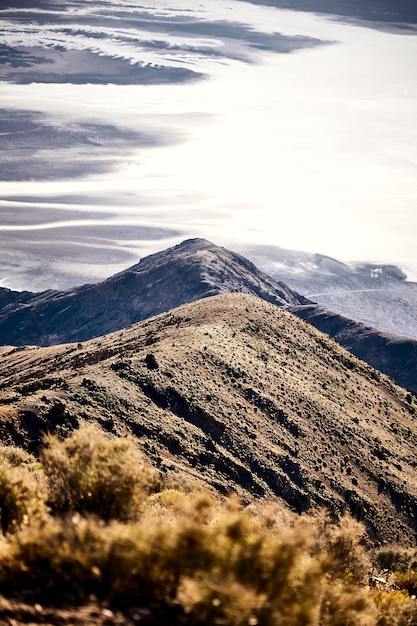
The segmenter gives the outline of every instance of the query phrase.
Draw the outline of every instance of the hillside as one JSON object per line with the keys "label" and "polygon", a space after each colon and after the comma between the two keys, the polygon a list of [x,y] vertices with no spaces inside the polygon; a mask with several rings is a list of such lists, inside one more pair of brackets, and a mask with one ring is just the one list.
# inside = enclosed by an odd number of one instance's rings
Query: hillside
{"label": "hillside", "polygon": [[416,535],[417,493],[416,445],[417,441],[416,399],[386,377],[349,354],[335,342],[285,310],[250,295],[228,294],[194,302],[107,336],[82,343],[48,347],[1,347],[0,390],[1,439],[36,451],[45,430],[65,434],[84,422],[95,422],[105,430],[118,435],[133,434],[156,467],[173,470],[183,482],[200,480],[222,493],[235,492],[248,503],[255,497],[278,497],[298,513],[324,506],[338,515],[346,509],[365,522],[371,538],[378,542],[413,543]]}
{"label": "hillside", "polygon": [[319,330],[329,335],[348,351],[369,364],[376,369],[387,374],[403,387],[417,393],[417,340],[403,337],[368,326],[360,322],[325,309],[318,305],[313,304],[301,306],[289,307],[291,312],[310,323]]}
{"label": "hillside", "polygon": [[71,341],[81,341],[111,332],[188,302],[222,293],[237,292],[253,294],[277,305],[309,304],[309,300],[261,272],[247,259],[224,248],[218,247],[203,239],[192,239],[166,250],[144,258],[136,265],[98,284],[86,285],[63,291],[48,291],[37,294],[20,293],[0,290],[0,313],[0,344],[26,345],[33,344],[46,346]]}

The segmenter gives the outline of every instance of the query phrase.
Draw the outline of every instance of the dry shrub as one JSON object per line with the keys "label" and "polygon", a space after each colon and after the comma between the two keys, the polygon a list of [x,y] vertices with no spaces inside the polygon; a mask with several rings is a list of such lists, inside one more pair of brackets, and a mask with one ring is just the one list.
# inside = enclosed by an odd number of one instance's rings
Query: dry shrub
{"label": "dry shrub", "polygon": [[53,605],[59,605],[70,602],[78,604],[86,602],[92,597],[102,598],[108,595],[111,601],[110,589],[120,583],[121,577],[125,578],[128,586],[131,579],[129,566],[129,555],[134,552],[135,542],[130,538],[131,530],[128,525],[117,523],[107,525],[93,518],[87,519],[75,514],[67,519],[57,519],[51,518],[42,526],[27,528],[15,535],[7,547],[3,547],[3,553],[0,562],[0,581],[2,588],[14,596],[22,598],[26,597]]}
{"label": "dry shrub", "polygon": [[417,571],[413,570],[409,570],[407,571],[401,571],[395,573],[393,581],[396,586],[401,590],[405,591],[410,596],[417,596]]}
{"label": "dry shrub", "polygon": [[402,603],[396,607],[396,610],[391,613],[391,617],[390,626],[415,626],[417,623],[417,604],[416,599],[405,603]]}
{"label": "dry shrub", "polygon": [[291,626],[303,626],[316,623],[320,597],[319,590],[322,579],[320,574],[321,559],[309,554],[309,540],[299,528],[277,533],[266,532],[258,521],[246,513],[225,511],[210,527],[211,568],[193,579],[184,581],[179,596],[188,616],[187,624],[226,624],[234,625],[253,624]]}
{"label": "dry shrub", "polygon": [[210,493],[201,491],[193,491],[189,493],[182,492],[177,489],[164,489],[159,492],[150,496],[148,503],[151,508],[148,508],[148,514],[151,512],[152,517],[162,517],[166,519],[173,518],[178,524],[182,520],[189,522],[191,520],[198,523],[206,524],[212,519],[219,506],[219,502],[214,499]]}
{"label": "dry shrub", "polygon": [[407,596],[398,591],[392,592],[379,592],[374,599],[379,612],[379,619],[376,626],[415,626],[417,623],[417,600],[412,600]]}
{"label": "dry shrub", "polygon": [[351,585],[346,586],[340,581],[330,581],[325,587],[322,601],[320,618],[319,622],[320,626],[375,626],[377,621],[377,611],[371,599],[368,591]]}
{"label": "dry shrub", "polygon": [[[116,607],[142,607],[154,613],[154,623],[160,623],[162,613],[170,626],[392,626],[411,626],[417,624],[417,605],[397,592],[388,597],[364,586],[370,567],[363,526],[346,516],[337,524],[324,515],[298,517],[271,503],[257,504],[244,509],[235,497],[222,503],[204,490],[172,488],[160,489],[158,474],[150,468],[131,440],[110,438],[95,429],[83,428],[64,441],[49,436],[41,459],[49,482],[52,515],[35,515],[29,505],[44,506],[45,493],[37,476],[42,474],[32,457],[9,450],[0,462],[0,501],[7,489],[14,494],[13,532],[0,542],[0,585],[4,593],[44,604],[85,603],[95,599]],[[410,581],[415,572],[408,570]]]}
{"label": "dry shrub", "polygon": [[[0,557],[0,583],[11,595],[28,596],[42,603],[85,602],[92,596],[118,606],[141,606],[167,610],[179,607],[177,618],[172,624],[196,625],[209,623],[230,626],[249,624],[268,626],[318,626],[320,613],[325,626],[350,626],[356,616],[358,624],[369,625],[362,617],[364,606],[358,601],[358,591],[349,585],[332,594],[326,591],[327,612],[321,611],[323,594],[328,586],[328,574],[323,565],[325,559],[301,524],[288,529],[276,528],[272,532],[252,515],[236,508],[201,506],[206,497],[190,494],[185,497],[183,509],[176,515],[161,515],[161,503],[155,504],[154,496],[147,499],[141,518],[136,523],[104,522],[94,518],[87,519],[75,514],[64,519],[51,519],[42,527],[26,528],[14,535]],[[340,618],[344,608],[349,612],[349,621]]]}
{"label": "dry shrub", "polygon": [[407,595],[397,590],[394,591],[390,590],[375,590],[372,591],[372,598],[379,615],[378,626],[390,626],[396,624],[396,617],[398,617],[402,611],[402,606],[409,603],[409,599]]}
{"label": "dry shrub", "polygon": [[69,602],[77,604],[86,602],[92,597],[120,606],[137,605],[159,607],[168,607],[173,605],[182,576],[205,564],[204,555],[209,551],[207,547],[198,549],[206,539],[205,532],[197,527],[180,528],[161,521],[151,526],[144,521],[127,524],[119,522],[104,523],[96,518],[85,518],[76,514],[64,519],[51,518],[42,526],[28,527],[15,534],[7,544],[2,545],[2,553],[0,557],[0,583],[2,590],[15,597],[28,597],[39,602],[58,605]]}
{"label": "dry shrub", "polygon": [[15,455],[13,449],[9,455],[6,450],[2,450],[0,465],[0,523],[3,534],[14,532],[23,525],[38,521],[45,515],[47,510],[45,502],[46,498],[45,484],[42,474],[39,469],[33,470],[32,461],[19,467],[17,460],[19,455]]}
{"label": "dry shrub", "polygon": [[28,598],[32,600],[41,600],[53,605],[69,600],[80,602],[87,600],[86,591],[92,587],[91,583],[95,573],[95,564],[99,556],[105,553],[105,537],[95,532],[89,527],[78,527],[69,519],[64,521],[49,518],[43,526],[29,527],[16,534],[7,547],[3,547],[3,552],[0,562],[0,580],[3,591],[15,597]]}
{"label": "dry shrub", "polygon": [[331,521],[327,515],[319,514],[312,519],[316,529],[319,533],[319,540],[326,555],[326,570],[333,579],[341,580],[345,583],[363,584],[367,582],[371,568],[371,560],[365,543],[366,533],[364,525],[347,515],[343,515],[337,523]]}
{"label": "dry shrub", "polygon": [[[184,623],[192,625],[215,624],[239,625],[254,624],[266,626],[376,626],[376,610],[368,592],[354,583],[351,575],[346,577],[345,568],[347,562],[352,570],[362,573],[363,559],[362,548],[358,549],[354,539],[356,526],[343,520],[341,526],[332,524],[325,541],[336,555],[333,565],[334,577],[329,564],[333,557],[323,550],[320,528],[310,532],[313,522],[293,518],[291,526],[279,527],[269,523],[265,526],[265,516],[257,517],[233,509],[222,511],[210,525],[211,567],[183,581],[178,593],[178,599],[184,608],[187,619]],[[356,554],[361,560],[359,568],[353,561]],[[362,535],[356,532],[358,543]]]}
{"label": "dry shrub", "polygon": [[179,600],[184,610],[184,615],[181,623],[197,626],[205,626],[209,624],[226,624],[231,626],[256,625],[261,623],[265,626],[269,623],[264,619],[260,621],[259,616],[265,609],[265,598],[256,593],[253,589],[238,582],[232,577],[228,580],[217,581],[213,576],[203,575],[198,578],[185,579],[179,591]]}
{"label": "dry shrub", "polygon": [[128,520],[137,517],[140,505],[147,492],[157,487],[159,480],[159,474],[146,463],[143,456],[131,439],[111,439],[98,429],[87,426],[81,428],[66,439],[62,441],[53,436],[48,436],[45,441],[46,446],[42,454],[41,460],[49,482],[50,503],[54,511],[63,513],[68,512],[91,513],[107,521],[111,519]]}
{"label": "dry shrub", "polygon": [[403,548],[399,546],[385,546],[376,551],[373,559],[376,567],[380,571],[386,570],[391,573],[400,571],[404,572],[413,567],[417,568],[416,555],[416,550]]}
{"label": "dry shrub", "polygon": [[12,445],[8,446],[4,445],[0,445],[0,464],[6,463],[7,464],[14,467],[20,467],[24,466],[29,469],[34,470],[39,469],[39,465],[35,457],[23,449],[17,446]]}

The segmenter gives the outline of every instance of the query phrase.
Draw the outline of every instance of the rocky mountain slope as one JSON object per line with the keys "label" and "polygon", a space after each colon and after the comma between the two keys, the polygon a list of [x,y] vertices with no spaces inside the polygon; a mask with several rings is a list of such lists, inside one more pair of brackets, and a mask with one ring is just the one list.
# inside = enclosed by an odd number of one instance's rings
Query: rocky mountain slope
{"label": "rocky mountain slope", "polygon": [[289,307],[289,310],[299,317],[307,321],[320,330],[333,338],[348,351],[377,369],[388,374],[400,385],[412,391],[417,392],[417,341],[382,331],[325,309],[318,305],[312,304],[301,306]]}
{"label": "rocky mountain slope", "polygon": [[256,497],[278,497],[298,513],[324,506],[337,514],[347,510],[365,522],[371,538],[379,542],[414,543],[416,535],[417,495],[417,403],[414,397],[385,376],[346,352],[334,341],[290,313],[259,298],[242,294],[226,294],[191,303],[120,331],[87,342],[47,347],[2,347],[0,363],[0,427],[2,440],[36,450],[45,430],[64,434],[85,421],[94,421],[107,431],[120,435],[132,433],[156,466],[176,472],[181,482],[202,481],[223,493],[236,492],[247,502]]}
{"label": "rocky mountain slope", "polygon": [[238,292],[254,294],[276,305],[306,304],[310,301],[260,271],[247,259],[224,248],[218,247],[203,239],[195,239],[186,241],[174,247],[142,259],[138,264],[98,284],[86,285],[63,291],[48,291],[37,294],[11,292],[5,289],[0,291],[0,336],[0,344],[23,345],[27,344],[48,345],[71,341],[81,341],[123,328],[131,324],[185,303],[221,293]]}

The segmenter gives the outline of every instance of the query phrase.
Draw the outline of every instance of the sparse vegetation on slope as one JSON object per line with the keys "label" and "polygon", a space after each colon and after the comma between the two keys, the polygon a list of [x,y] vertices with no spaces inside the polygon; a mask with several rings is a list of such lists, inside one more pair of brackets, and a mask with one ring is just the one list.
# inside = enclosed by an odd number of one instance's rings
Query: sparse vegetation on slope
{"label": "sparse vegetation on slope", "polygon": [[224,494],[235,491],[247,504],[260,497],[277,497],[298,514],[325,506],[336,515],[346,512],[363,521],[373,541],[414,545],[417,508],[416,399],[386,377],[349,354],[331,340],[301,320],[257,298],[241,294],[226,294],[187,305],[119,332],[84,343],[44,348],[4,348],[0,365],[0,427],[2,440],[36,452],[45,431],[65,435],[84,422],[94,423],[114,435],[133,435],[156,467],[176,473],[180,480],[197,479]]}
{"label": "sparse vegetation on slope", "polygon": [[291,312],[310,323],[321,331],[328,334],[351,353],[370,364],[374,368],[383,372],[391,377],[400,385],[416,393],[417,389],[417,372],[416,368],[417,354],[417,340],[408,337],[404,337],[386,332],[325,309],[317,305],[300,306],[290,307]]}

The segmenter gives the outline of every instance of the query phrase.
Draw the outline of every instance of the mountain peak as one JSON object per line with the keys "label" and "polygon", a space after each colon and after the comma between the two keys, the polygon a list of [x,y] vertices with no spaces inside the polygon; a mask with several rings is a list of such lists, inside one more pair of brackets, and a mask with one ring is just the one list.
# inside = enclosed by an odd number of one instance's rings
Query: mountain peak
{"label": "mountain peak", "polygon": [[49,345],[71,341],[82,341],[117,330],[185,303],[221,293],[240,292],[256,295],[278,306],[303,305],[310,301],[260,271],[248,260],[237,254],[201,238],[188,239],[173,247],[144,258],[137,264],[95,285],[87,285],[60,292],[45,292],[32,297],[30,302],[16,301],[0,309],[0,344],[22,345],[27,344]]}

